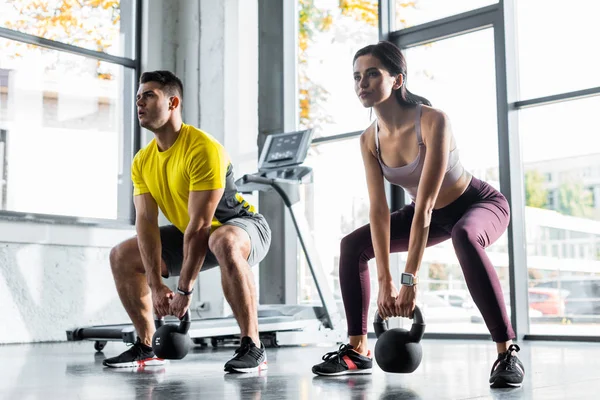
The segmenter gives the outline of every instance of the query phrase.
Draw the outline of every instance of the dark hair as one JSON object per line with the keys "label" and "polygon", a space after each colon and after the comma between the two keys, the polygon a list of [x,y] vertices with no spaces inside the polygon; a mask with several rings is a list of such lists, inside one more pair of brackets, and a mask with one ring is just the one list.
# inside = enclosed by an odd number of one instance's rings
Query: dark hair
{"label": "dark hair", "polygon": [[140,79],[140,84],[151,82],[156,82],[160,84],[163,91],[170,96],[177,96],[183,99],[183,86],[182,82],[176,75],[169,71],[165,70],[159,70],[155,71],[144,72],[141,76]]}
{"label": "dark hair", "polygon": [[382,41],[373,45],[369,45],[357,51],[353,59],[353,63],[360,57],[366,55],[371,55],[380,60],[386,70],[392,75],[403,75],[403,84],[401,88],[395,91],[396,98],[400,104],[410,105],[423,104],[431,106],[431,102],[426,98],[413,94],[406,88],[407,76],[407,66],[406,61],[400,49],[393,43],[386,41]]}

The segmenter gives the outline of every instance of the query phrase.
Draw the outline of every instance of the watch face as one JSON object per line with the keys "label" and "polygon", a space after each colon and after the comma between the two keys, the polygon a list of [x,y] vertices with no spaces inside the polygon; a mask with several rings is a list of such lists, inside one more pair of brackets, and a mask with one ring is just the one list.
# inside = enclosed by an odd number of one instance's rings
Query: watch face
{"label": "watch face", "polygon": [[412,284],[412,276],[407,274],[402,274],[401,277],[401,284],[406,284],[404,285]]}

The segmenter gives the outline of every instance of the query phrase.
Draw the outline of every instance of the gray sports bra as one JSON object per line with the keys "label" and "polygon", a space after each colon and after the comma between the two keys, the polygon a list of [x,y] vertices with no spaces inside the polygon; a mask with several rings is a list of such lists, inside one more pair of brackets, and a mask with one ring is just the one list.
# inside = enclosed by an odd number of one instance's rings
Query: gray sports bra
{"label": "gray sports bra", "polygon": [[[415,127],[419,148],[419,152],[415,160],[408,164],[397,168],[391,168],[385,165],[381,158],[380,152],[378,130],[379,132],[377,120],[375,123],[375,141],[378,160],[385,178],[391,183],[403,187],[414,202],[417,195],[419,181],[423,170],[426,148],[423,142],[421,132],[421,117],[422,105],[418,103],[416,111],[416,122]],[[455,147],[449,154],[447,169],[442,184],[442,188],[450,186],[457,182],[462,175],[464,170],[460,162],[458,149]]]}

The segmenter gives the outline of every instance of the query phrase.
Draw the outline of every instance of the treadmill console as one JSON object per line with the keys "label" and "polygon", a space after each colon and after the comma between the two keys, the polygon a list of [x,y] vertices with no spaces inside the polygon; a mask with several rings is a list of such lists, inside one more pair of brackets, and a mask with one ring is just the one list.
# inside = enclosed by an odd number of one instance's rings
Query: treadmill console
{"label": "treadmill console", "polygon": [[258,171],[263,172],[276,169],[284,169],[302,164],[305,161],[312,138],[313,133],[312,129],[301,131],[272,134],[268,135],[265,142],[258,161]]}
{"label": "treadmill console", "polygon": [[275,184],[279,189],[285,191],[293,199],[298,198],[297,194],[291,194],[297,191],[299,184],[312,182],[312,168],[301,165],[305,160],[312,140],[313,129],[308,130],[273,134],[268,135],[260,154],[257,172],[245,175],[236,181],[236,186],[241,193],[251,193],[255,191],[267,191],[272,189]]}

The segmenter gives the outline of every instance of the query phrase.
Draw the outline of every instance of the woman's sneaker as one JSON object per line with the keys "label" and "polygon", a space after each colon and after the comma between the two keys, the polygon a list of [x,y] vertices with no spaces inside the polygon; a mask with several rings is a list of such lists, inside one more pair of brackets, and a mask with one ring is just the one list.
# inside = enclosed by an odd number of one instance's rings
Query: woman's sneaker
{"label": "woman's sneaker", "polygon": [[259,349],[250,337],[242,337],[240,347],[237,348],[232,359],[225,364],[224,369],[227,372],[247,373],[264,371],[268,369],[266,353],[262,342]]}
{"label": "woman's sneaker", "polygon": [[165,360],[155,357],[152,347],[144,345],[138,336],[136,341],[129,349],[118,356],[106,359],[103,361],[103,365],[116,368],[134,367],[153,366],[161,365],[165,364]]}
{"label": "woman's sneaker", "polygon": [[318,375],[325,376],[335,376],[355,374],[372,374],[372,361],[371,352],[369,351],[366,357],[353,350],[353,346],[349,344],[342,344],[337,351],[327,353],[321,358],[325,361],[312,367],[312,372]]}
{"label": "woman's sneaker", "polygon": [[505,353],[500,353],[492,368],[489,382],[491,388],[502,388],[521,387],[525,372],[523,364],[516,355],[513,355],[513,351],[517,352],[520,351],[519,345],[511,344]]}

